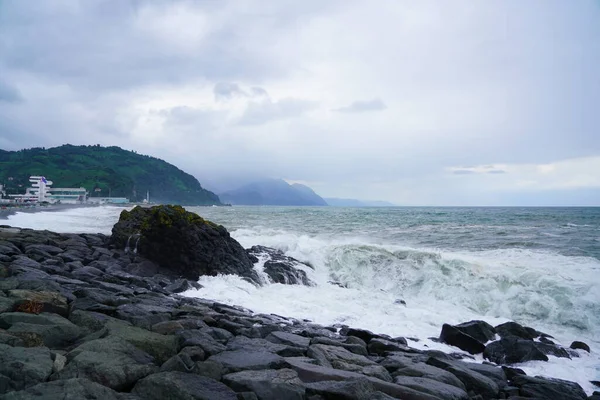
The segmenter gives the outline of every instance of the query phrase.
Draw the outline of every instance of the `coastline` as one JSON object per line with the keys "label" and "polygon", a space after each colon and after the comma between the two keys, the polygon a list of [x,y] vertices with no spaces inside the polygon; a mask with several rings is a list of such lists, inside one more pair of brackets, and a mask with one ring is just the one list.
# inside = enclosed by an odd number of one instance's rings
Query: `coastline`
{"label": "coastline", "polygon": [[67,210],[71,209],[84,208],[90,208],[99,207],[105,205],[97,204],[53,204],[55,205],[39,206],[25,206],[21,207],[17,206],[13,206],[5,208],[0,208],[0,221],[9,219],[7,218],[18,213],[29,213],[52,212],[58,212]]}
{"label": "coastline", "polygon": [[[184,279],[140,256],[113,244],[108,236],[97,234],[61,234],[45,231],[0,228],[0,290],[5,295],[0,298],[0,340],[0,373],[9,376],[12,391],[48,394],[58,389],[79,390],[74,398],[85,398],[84,394],[95,393],[97,398],[117,399],[126,394],[128,399],[159,399],[168,391],[184,398],[202,385],[207,398],[239,399],[324,398],[348,392],[347,399],[470,399],[474,398],[501,399],[525,393],[543,395],[547,389],[562,394],[564,399],[587,399],[579,386],[569,382],[529,376],[517,368],[478,363],[469,355],[417,349],[409,346],[415,339],[388,336],[342,325],[328,326],[272,314],[258,314],[244,308],[186,296],[185,292],[199,286],[195,280]],[[459,347],[482,347],[472,340],[478,330],[495,328],[477,322],[467,327],[475,332],[467,338],[451,326],[443,328],[442,335]],[[22,361],[23,356],[36,357],[36,363],[24,363],[25,372],[48,365],[49,369],[32,380],[2,369],[2,365]],[[531,330],[515,327],[514,334],[531,335]],[[529,347],[536,342],[511,339]],[[550,351],[568,351],[548,344]],[[494,352],[504,353],[499,340]],[[358,392],[365,392],[367,397],[359,397]]]}

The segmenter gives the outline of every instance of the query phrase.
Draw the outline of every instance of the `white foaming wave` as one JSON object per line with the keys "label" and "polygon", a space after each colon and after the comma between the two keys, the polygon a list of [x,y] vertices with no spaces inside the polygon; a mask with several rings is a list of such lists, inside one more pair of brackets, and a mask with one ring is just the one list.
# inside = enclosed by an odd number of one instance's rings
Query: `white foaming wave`
{"label": "white foaming wave", "polygon": [[[263,312],[273,312],[326,324],[342,323],[392,335],[413,335],[422,339],[438,335],[443,323],[455,324],[472,319],[482,319],[494,325],[511,319],[551,334],[561,343],[568,344],[574,340],[583,340],[595,348],[600,348],[600,276],[596,273],[600,266],[599,260],[588,257],[570,257],[547,251],[515,248],[472,252],[462,252],[412,248],[385,243],[372,238],[356,237],[336,238],[308,235],[270,229],[239,229],[231,234],[244,245],[260,244],[277,248],[291,256],[315,266],[315,271],[308,276],[319,285],[314,288],[279,285],[250,289],[247,296],[239,297],[227,290],[228,284],[222,286],[223,290],[203,289],[202,296],[245,306]],[[599,379],[600,356],[594,352],[577,359],[527,363],[528,372],[579,382],[589,393],[592,389],[589,380]],[[437,349],[445,346],[425,340],[419,345]],[[331,278],[350,287],[346,290],[327,283]],[[407,309],[394,303],[400,297],[408,303]]]}
{"label": "white foaming wave", "polygon": [[378,291],[383,290],[403,299],[428,303],[433,307],[439,307],[439,303],[445,303],[482,315],[512,319],[522,323],[532,324],[539,329],[552,329],[556,334],[589,333],[595,341],[599,339],[596,332],[600,324],[600,278],[596,271],[600,266],[597,259],[586,257],[568,257],[546,251],[525,250],[516,248],[475,252],[450,252],[432,249],[418,249],[379,243],[373,240],[356,237],[339,239],[294,234],[290,232],[243,229],[233,232],[233,236],[244,244],[261,244],[277,248],[300,260],[309,262],[317,268],[312,279],[322,284],[332,279],[350,287]]}
{"label": "white foaming wave", "polygon": [[15,227],[26,228],[41,230],[48,230],[61,233],[97,233],[110,234],[113,226],[118,220],[121,211],[129,208],[113,206],[96,206],[94,207],[86,207],[68,208],[63,210],[57,211],[19,212],[13,215],[8,216],[7,224]]}

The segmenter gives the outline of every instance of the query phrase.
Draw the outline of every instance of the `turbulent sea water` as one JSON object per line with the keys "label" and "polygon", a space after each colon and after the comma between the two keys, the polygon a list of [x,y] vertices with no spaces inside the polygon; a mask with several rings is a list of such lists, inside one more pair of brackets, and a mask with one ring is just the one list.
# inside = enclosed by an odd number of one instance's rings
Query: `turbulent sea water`
{"label": "turbulent sea water", "polygon": [[[188,209],[226,227],[245,248],[258,244],[277,248],[315,268],[307,273],[318,285],[311,287],[274,284],[258,288],[234,276],[204,277],[199,281],[205,288],[186,294],[244,306],[255,311],[308,319],[321,324],[341,323],[391,335],[418,338],[410,346],[451,351],[458,350],[426,339],[438,335],[444,322],[454,324],[474,319],[482,319],[494,324],[512,320],[550,334],[567,347],[573,340],[582,340],[590,345],[592,353],[573,360],[551,357],[549,362],[530,362],[520,365],[526,372],[577,381],[590,393],[593,389],[589,380],[600,380],[600,208],[385,208],[203,207]],[[20,213],[9,217],[9,225],[66,232],[100,232],[109,234],[122,208],[98,207],[32,214]],[[347,286],[342,289],[331,281]]]}

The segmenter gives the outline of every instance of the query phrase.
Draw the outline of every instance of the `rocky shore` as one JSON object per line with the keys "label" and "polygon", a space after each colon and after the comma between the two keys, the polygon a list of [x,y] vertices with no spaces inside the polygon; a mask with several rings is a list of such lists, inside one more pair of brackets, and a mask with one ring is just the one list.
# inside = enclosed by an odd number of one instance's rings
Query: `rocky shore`
{"label": "rocky shore", "polygon": [[[529,360],[548,360],[548,355],[569,358],[590,350],[585,343],[575,342],[568,349],[555,344],[550,335],[511,322],[494,327],[479,320],[441,328],[440,340],[475,355],[481,353],[490,363],[475,363],[463,354],[419,350],[409,347],[407,340],[345,326],[324,326],[271,314],[256,314],[249,310],[203,299],[183,297],[179,294],[198,285],[197,276],[232,272],[259,286],[267,280],[287,284],[311,284],[301,268],[311,268],[273,249],[257,246],[245,251],[223,228],[178,207],[163,206],[123,212],[111,235],[65,234],[0,226],[0,399],[200,399],[207,400],[354,399],[463,400],[512,399],[600,400],[600,392],[589,397],[577,383],[528,375],[511,364]],[[263,265],[259,272],[253,267],[258,261]]]}

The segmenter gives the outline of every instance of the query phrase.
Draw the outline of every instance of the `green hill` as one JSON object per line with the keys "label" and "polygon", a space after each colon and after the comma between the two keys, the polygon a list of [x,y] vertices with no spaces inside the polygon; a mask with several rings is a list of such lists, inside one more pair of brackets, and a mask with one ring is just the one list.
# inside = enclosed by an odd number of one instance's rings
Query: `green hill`
{"label": "green hill", "polygon": [[149,189],[152,202],[172,203],[187,205],[217,205],[221,204],[217,195],[203,188],[197,179],[163,160],[114,147],[64,145],[56,148],[35,148],[16,151],[8,151],[0,150],[0,184],[4,184],[8,194],[23,193],[26,187],[30,186],[29,175],[42,175],[53,181],[53,187],[85,187],[91,196],[108,197],[126,197],[133,201],[142,201]]}

